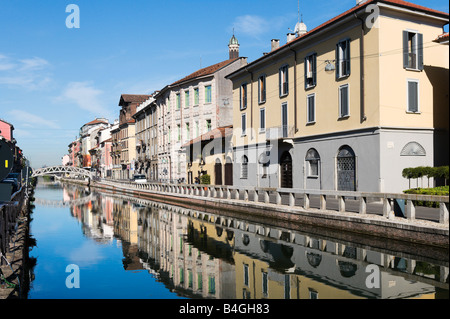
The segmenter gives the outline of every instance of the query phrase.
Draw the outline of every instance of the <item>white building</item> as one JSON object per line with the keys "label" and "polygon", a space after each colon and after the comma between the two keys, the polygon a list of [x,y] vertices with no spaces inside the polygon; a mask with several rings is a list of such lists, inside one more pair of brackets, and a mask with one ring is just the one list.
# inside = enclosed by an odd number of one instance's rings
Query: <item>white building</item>
{"label": "white building", "polygon": [[186,158],[182,145],[191,140],[215,128],[232,125],[232,82],[224,77],[247,63],[247,58],[239,57],[237,38],[233,36],[229,43],[230,59],[218,63],[196,71],[189,75],[163,88],[155,97],[158,112],[158,177],[160,181],[169,182],[186,181]]}

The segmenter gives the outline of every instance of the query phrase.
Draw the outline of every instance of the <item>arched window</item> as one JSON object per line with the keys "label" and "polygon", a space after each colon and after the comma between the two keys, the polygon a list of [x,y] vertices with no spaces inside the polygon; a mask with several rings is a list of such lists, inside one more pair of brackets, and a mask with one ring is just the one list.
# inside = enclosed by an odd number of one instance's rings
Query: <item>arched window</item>
{"label": "arched window", "polygon": [[318,176],[319,174],[319,165],[320,157],[317,151],[314,148],[310,148],[306,154],[305,160],[307,163],[307,176],[314,177]]}
{"label": "arched window", "polygon": [[241,179],[247,179],[248,177],[248,159],[246,155],[242,156],[241,171]]}
{"label": "arched window", "polygon": [[414,141],[406,144],[401,151],[400,155],[403,156],[426,156],[426,152],[422,145]]}

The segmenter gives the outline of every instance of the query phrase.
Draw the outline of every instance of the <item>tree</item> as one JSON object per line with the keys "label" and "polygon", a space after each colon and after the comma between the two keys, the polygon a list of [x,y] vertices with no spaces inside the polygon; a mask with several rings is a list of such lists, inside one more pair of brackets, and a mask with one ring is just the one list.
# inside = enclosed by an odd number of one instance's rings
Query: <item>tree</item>
{"label": "tree", "polygon": [[402,172],[402,176],[405,178],[407,178],[409,182],[409,187],[407,188],[411,189],[410,179],[411,179],[413,175],[412,174],[412,168],[404,168]]}
{"label": "tree", "polygon": [[433,167],[431,167],[427,166],[423,168],[423,175],[427,177],[428,181],[428,188],[430,188],[430,186],[429,181],[432,176],[433,178]]}

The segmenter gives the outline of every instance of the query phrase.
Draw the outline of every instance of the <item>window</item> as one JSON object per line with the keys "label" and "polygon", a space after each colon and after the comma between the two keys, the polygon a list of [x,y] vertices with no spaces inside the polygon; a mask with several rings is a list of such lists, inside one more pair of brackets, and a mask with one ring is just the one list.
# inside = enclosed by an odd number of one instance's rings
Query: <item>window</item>
{"label": "window", "polygon": [[347,84],[339,87],[339,117],[341,118],[350,116],[349,115],[349,85]]}
{"label": "window", "polygon": [[403,31],[403,67],[409,69],[419,70],[423,70],[423,35],[419,33],[412,31]]}
{"label": "window", "polygon": [[212,101],[212,96],[211,85],[207,85],[209,86],[205,86],[205,103],[211,103]]}
{"label": "window", "polygon": [[185,106],[186,108],[190,106],[190,94],[188,90],[186,90],[185,93]]}
{"label": "window", "polygon": [[241,124],[242,136],[245,136],[246,134],[246,113],[242,113],[244,114],[241,114]]}
{"label": "window", "polygon": [[336,79],[349,76],[350,74],[350,39],[346,39],[346,40],[339,42],[336,46]]}
{"label": "window", "polygon": [[318,153],[314,148],[310,148],[306,154],[305,160],[307,164],[307,176],[310,177],[317,177],[319,174],[319,165],[320,157]]}
{"label": "window", "polygon": [[200,135],[199,122],[200,121],[196,121],[195,124],[195,137],[198,137]]}
{"label": "window", "polygon": [[280,97],[284,96],[288,94],[288,65],[283,65],[279,70],[279,93]]}
{"label": "window", "polygon": [[260,111],[260,127],[259,132],[265,132],[266,121],[265,116],[265,108],[261,108]]}
{"label": "window", "polygon": [[419,81],[417,80],[408,80],[407,83],[407,112],[415,113],[419,113]]}
{"label": "window", "polygon": [[268,273],[266,272],[262,272],[262,291],[263,297],[268,297]]}
{"label": "window", "polygon": [[307,96],[307,123],[314,123],[315,121],[315,94],[311,94]]}
{"label": "window", "polygon": [[209,119],[207,120],[206,121],[206,126],[207,132],[211,131],[211,120]]}
{"label": "window", "polygon": [[240,90],[240,110],[245,110],[247,107],[247,84],[245,83],[241,85]]}
{"label": "window", "polygon": [[189,140],[190,136],[190,124],[188,123],[185,124],[186,132],[186,140]]}
{"label": "window", "polygon": [[181,101],[181,96],[178,92],[178,94],[176,94],[176,109],[178,110],[180,109]]}
{"label": "window", "polygon": [[177,141],[181,141],[181,129],[180,124],[177,124]]}
{"label": "window", "polygon": [[263,75],[258,78],[258,101],[260,105],[266,101],[266,77],[267,76]]}
{"label": "window", "polygon": [[282,106],[282,133],[282,137],[288,137],[288,116],[287,103],[283,103]]}
{"label": "window", "polygon": [[246,155],[242,156],[241,171],[241,179],[247,179],[248,177],[248,159]]}
{"label": "window", "polygon": [[249,266],[246,264],[244,264],[244,279],[243,277],[244,281],[243,284],[248,287],[249,285]]}
{"label": "window", "polygon": [[314,54],[308,55],[305,59],[305,89],[307,89],[315,86],[316,84],[316,73],[317,55],[315,52]]}
{"label": "window", "polygon": [[199,103],[199,90],[200,89],[196,88],[194,90],[194,105],[198,105]]}

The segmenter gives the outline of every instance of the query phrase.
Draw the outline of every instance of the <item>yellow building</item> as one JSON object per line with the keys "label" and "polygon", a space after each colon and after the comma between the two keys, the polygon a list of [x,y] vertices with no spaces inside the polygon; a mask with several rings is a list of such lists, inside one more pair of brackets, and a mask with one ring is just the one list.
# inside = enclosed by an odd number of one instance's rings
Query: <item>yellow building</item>
{"label": "yellow building", "polygon": [[232,148],[230,144],[233,132],[232,126],[227,126],[214,129],[194,139],[183,145],[186,155],[186,169],[187,183],[192,184],[199,183],[202,175],[210,175],[210,184],[215,185],[233,185],[233,179]]}
{"label": "yellow building", "polygon": [[408,187],[408,181],[401,176],[404,167],[448,165],[448,46],[433,42],[443,31],[443,26],[448,24],[449,14],[398,0],[358,1],[356,6],[308,32],[304,24],[298,24],[295,34],[287,34],[287,44],[280,46],[279,40],[272,40],[272,51],[226,77],[233,81],[234,172],[233,185],[314,189],[401,192]]}

